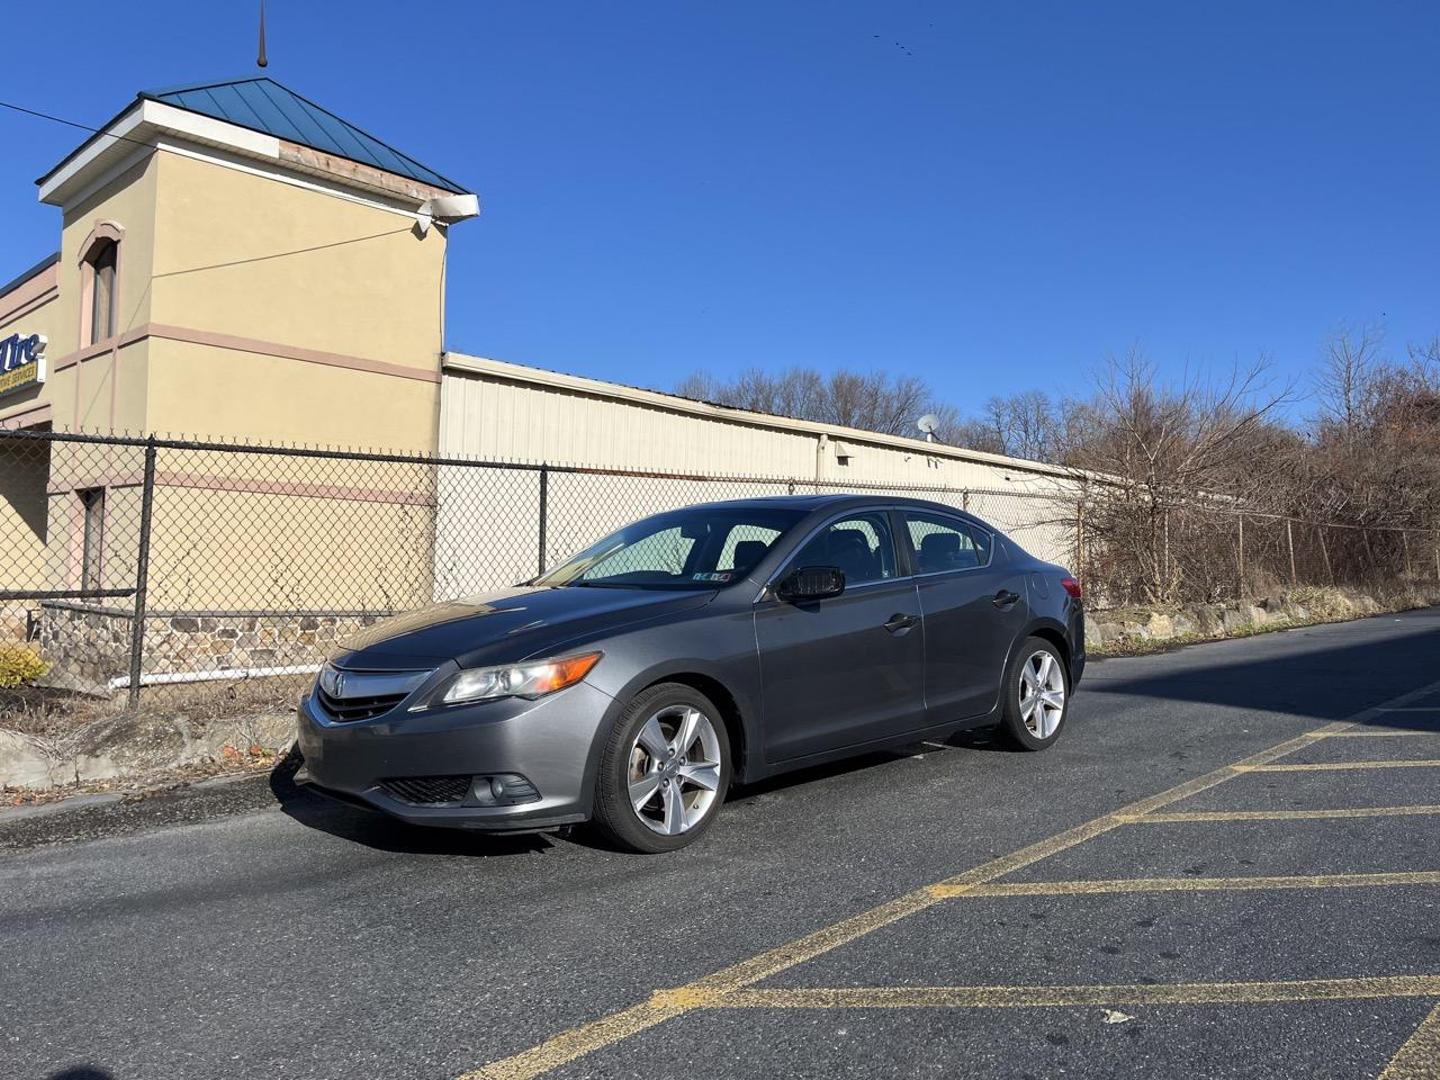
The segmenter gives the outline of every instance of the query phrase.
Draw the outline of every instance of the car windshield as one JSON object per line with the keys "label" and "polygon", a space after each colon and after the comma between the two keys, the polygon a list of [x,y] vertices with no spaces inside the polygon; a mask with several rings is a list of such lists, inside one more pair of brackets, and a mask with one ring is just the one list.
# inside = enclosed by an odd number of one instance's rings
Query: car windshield
{"label": "car windshield", "polygon": [[711,589],[740,580],[755,566],[776,540],[804,516],[804,511],[772,507],[697,507],[648,517],[608,536],[536,580],[539,585],[626,588]]}

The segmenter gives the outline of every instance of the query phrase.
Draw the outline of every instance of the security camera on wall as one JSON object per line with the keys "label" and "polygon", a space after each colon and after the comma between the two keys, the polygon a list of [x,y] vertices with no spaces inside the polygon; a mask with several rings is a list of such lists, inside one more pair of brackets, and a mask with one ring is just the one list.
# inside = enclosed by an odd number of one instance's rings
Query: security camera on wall
{"label": "security camera on wall", "polygon": [[430,199],[422,203],[418,211],[418,227],[422,236],[427,233],[432,223],[437,221],[446,224],[478,216],[480,209],[477,194],[455,194]]}

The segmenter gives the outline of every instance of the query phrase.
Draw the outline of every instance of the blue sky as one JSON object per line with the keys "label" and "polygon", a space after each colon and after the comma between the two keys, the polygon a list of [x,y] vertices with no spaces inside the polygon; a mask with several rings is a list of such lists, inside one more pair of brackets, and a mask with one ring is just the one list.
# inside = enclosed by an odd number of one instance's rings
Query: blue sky
{"label": "blue sky", "polygon": [[[484,215],[451,232],[448,345],[463,351],[664,389],[695,368],[726,376],[746,366],[880,369],[918,373],[964,410],[1030,386],[1076,394],[1102,358],[1138,344],[1170,374],[1270,356],[1282,375],[1306,372],[1336,325],[1383,322],[1392,351],[1440,332],[1440,10],[1433,4],[979,4],[914,0],[790,3],[564,0],[412,5],[270,0],[270,75],[480,192]],[[10,59],[0,71],[0,98],[98,125],[141,89],[253,71],[255,3],[139,0],[123,4],[24,5],[6,15]],[[36,204],[32,182],[83,134],[0,110],[5,279],[55,247],[58,212]]]}

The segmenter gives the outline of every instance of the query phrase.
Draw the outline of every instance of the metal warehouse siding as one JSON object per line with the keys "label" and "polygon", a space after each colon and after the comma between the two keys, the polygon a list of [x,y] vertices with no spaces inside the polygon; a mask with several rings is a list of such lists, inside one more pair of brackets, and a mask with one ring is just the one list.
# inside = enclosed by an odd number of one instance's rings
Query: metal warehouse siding
{"label": "metal warehouse siding", "polygon": [[[722,408],[677,397],[490,360],[446,354],[442,380],[439,451],[442,458],[566,466],[654,475],[617,483],[614,478],[555,469],[548,478],[543,556],[535,541],[542,532],[537,474],[513,473],[504,514],[477,520],[463,467],[441,467],[437,479],[435,590],[437,598],[481,591],[530,576],[543,564],[549,567],[621,525],[652,513],[696,502],[801,491],[819,481],[824,490],[893,490],[966,507],[1009,533],[1036,556],[1067,562],[1073,553],[1075,480],[1052,466],[985,455],[919,440],[898,440],[853,430]],[[477,573],[473,556],[478,542],[493,562],[505,552],[503,582],[494,566]]]}
{"label": "metal warehouse siding", "polygon": [[[634,470],[774,477],[867,485],[939,486],[1040,491],[1072,490],[1073,482],[1058,469],[1039,463],[984,458],[953,447],[907,439],[897,445],[871,441],[865,432],[738,412],[733,420],[718,408],[631,388],[450,354],[443,373],[439,451],[442,456],[536,462]],[[852,451],[845,465],[837,455],[837,445]]]}
{"label": "metal warehouse siding", "polygon": [[441,456],[528,461],[652,471],[810,477],[815,476],[817,439],[807,435],[712,421],[641,404],[541,385],[508,382],[472,373],[446,370],[442,390],[440,449]]}

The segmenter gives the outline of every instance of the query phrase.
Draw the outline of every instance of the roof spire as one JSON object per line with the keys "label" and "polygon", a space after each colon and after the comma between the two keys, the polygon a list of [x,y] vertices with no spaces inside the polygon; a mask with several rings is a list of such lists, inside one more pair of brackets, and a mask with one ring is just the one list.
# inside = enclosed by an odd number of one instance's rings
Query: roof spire
{"label": "roof spire", "polygon": [[262,69],[268,66],[266,51],[265,0],[260,0],[259,23],[259,39],[257,65]]}

